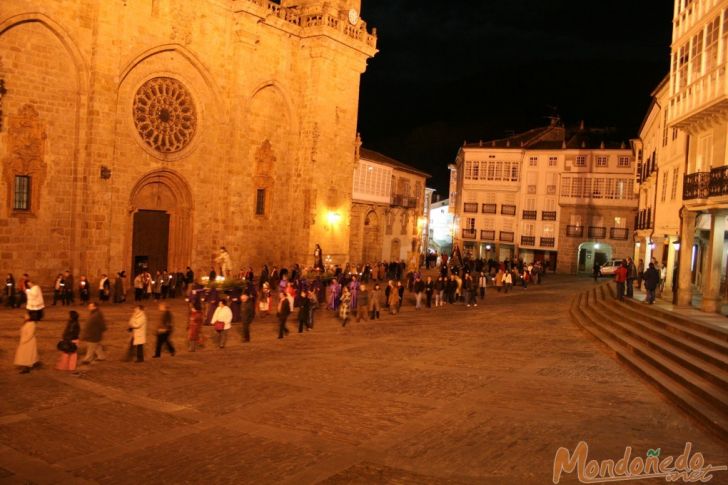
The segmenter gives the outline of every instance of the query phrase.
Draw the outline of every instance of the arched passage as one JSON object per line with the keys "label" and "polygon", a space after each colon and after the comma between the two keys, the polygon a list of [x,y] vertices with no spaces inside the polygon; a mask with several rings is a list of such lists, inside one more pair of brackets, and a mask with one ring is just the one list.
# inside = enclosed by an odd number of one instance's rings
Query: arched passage
{"label": "arched passage", "polygon": [[129,259],[133,273],[137,273],[140,269],[180,271],[190,264],[192,241],[192,196],[188,185],[181,175],[171,170],[158,170],[145,175],[135,185],[130,195],[130,215],[129,224],[131,235],[129,247]]}
{"label": "arched passage", "polygon": [[591,273],[593,270],[594,263],[597,262],[601,265],[612,259],[613,249],[611,245],[603,243],[588,242],[580,245],[578,252],[578,259],[577,272],[582,273],[584,272]]}

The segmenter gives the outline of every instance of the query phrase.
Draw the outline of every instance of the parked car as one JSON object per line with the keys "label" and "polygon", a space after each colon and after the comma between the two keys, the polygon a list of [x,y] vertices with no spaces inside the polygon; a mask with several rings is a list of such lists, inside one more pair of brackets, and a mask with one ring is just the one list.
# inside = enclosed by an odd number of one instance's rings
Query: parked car
{"label": "parked car", "polygon": [[600,271],[600,276],[613,276],[618,267],[622,265],[623,260],[619,259],[613,259],[608,261],[601,266]]}

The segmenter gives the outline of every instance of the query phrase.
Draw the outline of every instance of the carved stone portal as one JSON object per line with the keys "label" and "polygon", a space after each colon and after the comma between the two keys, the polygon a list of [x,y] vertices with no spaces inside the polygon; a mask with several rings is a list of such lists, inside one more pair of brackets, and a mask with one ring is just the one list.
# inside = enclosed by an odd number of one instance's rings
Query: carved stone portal
{"label": "carved stone portal", "polygon": [[30,176],[32,185],[30,211],[36,212],[39,207],[41,188],[46,177],[47,165],[44,160],[45,142],[47,136],[44,125],[35,108],[30,103],[21,107],[17,115],[10,115],[8,122],[8,134],[7,138],[8,148],[7,155],[3,161],[3,175],[7,184],[8,206],[12,208],[12,197],[14,197],[14,180],[16,176]]}
{"label": "carved stone portal", "polygon": [[133,112],[134,122],[139,134],[147,145],[161,153],[175,153],[186,147],[195,135],[197,124],[197,118],[195,106],[190,94],[181,82],[175,79],[166,77],[158,77],[149,80],[141,86],[134,97]]}

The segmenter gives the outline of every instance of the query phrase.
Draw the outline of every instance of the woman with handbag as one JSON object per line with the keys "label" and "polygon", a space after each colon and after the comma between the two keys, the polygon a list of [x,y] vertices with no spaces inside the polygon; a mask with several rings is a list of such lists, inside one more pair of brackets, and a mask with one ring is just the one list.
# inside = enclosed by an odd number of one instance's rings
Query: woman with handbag
{"label": "woman with handbag", "polygon": [[77,353],[80,333],[79,314],[75,311],[69,311],[69,318],[61,339],[57,345],[60,355],[56,367],[57,370],[66,371],[75,371],[77,364]]}
{"label": "woman with handbag", "polygon": [[226,304],[225,300],[221,299],[213,315],[212,320],[218,339],[219,348],[224,348],[227,338],[227,334],[231,327],[232,318],[233,318],[231,309]]}

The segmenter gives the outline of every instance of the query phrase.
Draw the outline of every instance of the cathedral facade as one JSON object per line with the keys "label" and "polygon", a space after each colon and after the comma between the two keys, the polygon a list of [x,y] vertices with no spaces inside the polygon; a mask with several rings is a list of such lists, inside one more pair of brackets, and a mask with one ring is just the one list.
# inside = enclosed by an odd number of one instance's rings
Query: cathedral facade
{"label": "cathedral facade", "polygon": [[0,260],[5,271],[30,274],[45,284],[63,269],[90,276],[137,268],[208,271],[217,249],[225,245],[235,267],[246,265],[310,263],[317,243],[334,262],[348,261],[351,197],[360,77],[376,50],[376,39],[359,17],[359,0],[193,0],[6,0],[0,3],[0,158],[3,170],[0,188],[5,196],[0,207]]}

